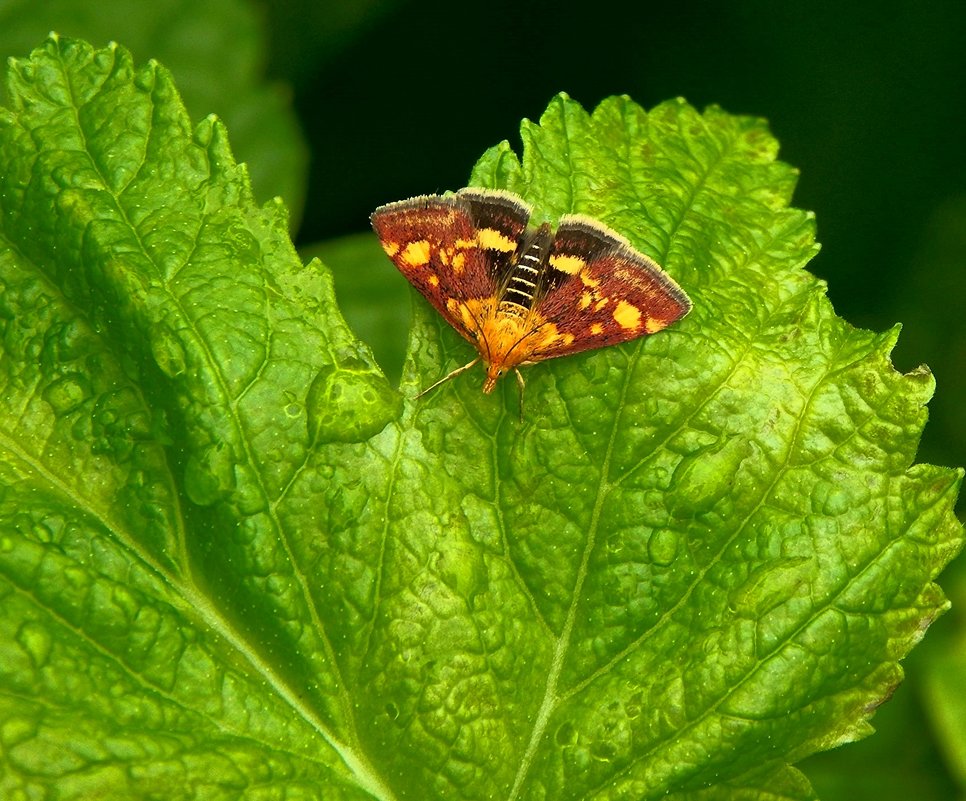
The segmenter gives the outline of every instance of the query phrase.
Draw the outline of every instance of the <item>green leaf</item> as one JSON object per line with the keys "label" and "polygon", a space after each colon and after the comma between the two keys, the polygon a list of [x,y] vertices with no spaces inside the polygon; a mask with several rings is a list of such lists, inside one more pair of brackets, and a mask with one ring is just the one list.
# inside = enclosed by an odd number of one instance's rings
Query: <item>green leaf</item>
{"label": "green leaf", "polygon": [[332,269],[340,309],[353,330],[371,347],[378,361],[391,381],[398,383],[406,353],[407,343],[403,333],[411,327],[412,317],[407,284],[392,264],[386,259],[377,239],[369,232],[322,242],[302,252],[303,257],[315,256]]}
{"label": "green leaf", "polygon": [[[3,578],[0,665],[4,729],[0,797],[28,796],[55,788],[60,797],[141,797],[158,788],[165,798],[233,798],[270,780],[289,796],[311,795],[321,783],[332,797],[358,798],[378,783],[361,747],[339,740],[354,712],[314,593],[321,521],[337,518],[336,508],[305,504],[292,486],[339,487],[349,501],[361,491],[319,459],[327,441],[363,440],[382,429],[398,411],[397,396],[337,314],[330,277],[317,263],[302,267],[287,236],[285,211],[278,203],[255,207],[245,169],[233,163],[222,126],[211,118],[192,130],[167,72],[155,66],[135,69],[126,51],[52,39],[29,60],[14,64],[8,84],[14,107],[0,117],[0,218],[2,222],[2,497],[0,501],[0,574]],[[340,423],[334,426],[329,402],[338,404]]]}
{"label": "green leaf", "polygon": [[267,84],[262,74],[267,56],[267,37],[262,18],[252,3],[241,0],[206,0],[200,3],[185,3],[178,0],[155,0],[149,3],[92,3],[85,0],[0,0],[0,54],[15,54],[27,51],[51,30],[93,42],[122,41],[138,60],[157,59],[175,74],[180,92],[191,115],[197,118],[216,112],[232,132],[232,146],[239,159],[247,163],[257,198],[283,197],[293,221],[297,222],[302,210],[308,161],[307,149],[291,106],[290,93],[282,87]]}
{"label": "green leaf", "polygon": [[[537,125],[525,122],[522,162],[503,144],[483,155],[473,182],[521,191],[549,219],[571,209],[596,215],[664,264],[696,302],[691,316],[659,336],[530,368],[525,423],[518,420],[514,386],[484,397],[477,372],[403,405],[340,317],[326,269],[297,262],[279,205],[255,206],[245,172],[230,157],[222,127],[209,119],[193,130],[163,68],[135,68],[125,51],[54,39],[11,70],[11,109],[0,116],[0,394],[0,797],[462,799],[809,799],[815,797],[794,761],[868,732],[868,716],[902,677],[898,663],[947,604],[932,579],[962,544],[962,532],[951,511],[960,473],[912,463],[933,382],[925,369],[898,376],[887,358],[896,336],[856,331],[834,317],[818,282],[800,268],[814,251],[811,217],[787,207],[794,179],[762,122],[671,102],[646,113],[626,98],[608,99],[591,115],[560,95]],[[419,300],[403,387],[408,396],[473,353]]]}

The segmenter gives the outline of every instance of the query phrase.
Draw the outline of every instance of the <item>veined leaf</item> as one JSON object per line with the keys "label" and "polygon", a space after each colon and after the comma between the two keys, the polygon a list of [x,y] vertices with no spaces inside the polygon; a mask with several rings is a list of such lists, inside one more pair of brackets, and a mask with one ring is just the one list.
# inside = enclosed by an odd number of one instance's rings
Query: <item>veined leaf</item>
{"label": "veined leaf", "polygon": [[[231,128],[233,151],[250,165],[250,176],[257,198],[279,196],[285,199],[290,216],[297,221],[304,201],[308,156],[306,146],[291,106],[289,89],[266,83],[262,73],[268,47],[262,17],[255,6],[245,0],[212,0],[187,4],[174,0],[159,0],[149,3],[88,3],[81,0],[0,0],[0,54],[17,54],[26,51],[53,29],[90,41],[118,40],[139,59],[157,58],[177,77],[179,94],[195,118],[214,112]],[[0,85],[0,103],[4,102],[3,89]]]}
{"label": "veined leaf", "polygon": [[[215,119],[191,129],[167,74],[159,67],[135,68],[125,51],[54,39],[10,71],[11,108],[0,115],[0,389],[4,400],[0,436],[0,793],[3,797],[461,799],[811,798],[808,782],[789,765],[807,754],[866,734],[868,716],[902,677],[898,663],[946,603],[932,579],[962,544],[951,509],[960,473],[912,463],[933,382],[925,368],[901,377],[888,362],[895,335],[857,331],[835,317],[818,282],[801,268],[814,252],[811,217],[787,206],[795,179],[762,122],[671,102],[646,113],[626,98],[608,99],[591,115],[560,95],[538,124],[525,123],[522,161],[504,143],[482,156],[472,183],[519,191],[549,219],[572,210],[597,216],[665,266],[696,303],[687,320],[657,337],[533,367],[528,373],[528,418],[519,422],[512,388],[484,397],[470,373],[419,400],[400,401],[335,307],[328,271],[295,258],[279,206],[258,207]],[[408,396],[472,353],[420,300],[402,389]]]}

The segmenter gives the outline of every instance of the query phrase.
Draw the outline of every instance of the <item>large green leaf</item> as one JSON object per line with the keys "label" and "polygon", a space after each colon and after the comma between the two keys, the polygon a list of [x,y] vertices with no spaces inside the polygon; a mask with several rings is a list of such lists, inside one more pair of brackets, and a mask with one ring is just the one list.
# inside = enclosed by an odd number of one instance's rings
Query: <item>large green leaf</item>
{"label": "large green leaf", "polygon": [[[608,99],[591,115],[560,95],[538,125],[525,123],[522,163],[505,143],[483,155],[472,182],[517,190],[549,218],[577,210],[606,221],[667,267],[696,303],[688,319],[657,337],[530,368],[526,420],[518,421],[514,386],[484,397],[479,374],[465,374],[422,399],[401,401],[338,315],[327,270],[297,261],[278,205],[258,208],[216,122],[192,129],[163,68],[135,68],[126,52],[54,39],[11,70],[12,108],[0,116],[0,391],[4,400],[0,429],[0,791],[3,797],[461,799],[811,798],[808,782],[790,766],[802,756],[866,734],[868,717],[902,677],[897,663],[946,604],[932,579],[962,544],[952,509],[959,473],[912,463],[933,382],[925,368],[901,377],[888,362],[895,335],[856,331],[835,317],[818,282],[800,268],[814,252],[811,217],[786,206],[795,180],[762,122],[671,102],[646,113],[626,98]],[[402,388],[407,397],[473,353],[419,301]]]}

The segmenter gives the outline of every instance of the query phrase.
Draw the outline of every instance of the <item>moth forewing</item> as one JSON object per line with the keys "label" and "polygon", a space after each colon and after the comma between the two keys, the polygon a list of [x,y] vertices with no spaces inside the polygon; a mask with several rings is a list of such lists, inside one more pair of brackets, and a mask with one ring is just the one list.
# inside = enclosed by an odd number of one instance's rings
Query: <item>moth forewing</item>
{"label": "moth forewing", "polygon": [[530,228],[531,207],[517,196],[505,191],[468,188],[449,195],[426,195],[378,207],[371,221],[387,255],[410,282],[478,352],[478,357],[423,391],[421,395],[482,361],[487,375],[482,389],[488,393],[507,370],[515,370],[522,390],[523,383],[518,366],[630,340],[655,333],[686,315],[692,306],[688,296],[654,260],[634,249],[628,240],[599,221],[583,215],[564,215],[555,232],[548,222]]}

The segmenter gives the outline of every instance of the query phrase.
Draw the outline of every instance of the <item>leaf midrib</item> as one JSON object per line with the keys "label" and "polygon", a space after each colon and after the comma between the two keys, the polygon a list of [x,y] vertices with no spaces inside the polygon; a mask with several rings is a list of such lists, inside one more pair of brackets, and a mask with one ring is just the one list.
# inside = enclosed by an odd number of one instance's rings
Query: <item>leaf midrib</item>
{"label": "leaf midrib", "polygon": [[[562,699],[557,694],[560,677],[569,647],[583,585],[586,579],[589,561],[595,545],[603,502],[617,482],[612,482],[609,477],[613,453],[620,422],[623,416],[632,369],[631,365],[622,375],[620,395],[600,470],[600,478],[588,527],[588,533],[565,622],[555,647],[544,695],[533,725],[530,737],[507,801],[516,801],[523,785],[552,714]],[[662,256],[665,261],[676,235],[701,192],[707,185],[709,178],[722,163],[735,145],[734,138],[729,138],[726,147],[719,148],[696,182],[692,184],[678,219],[668,233],[666,249]],[[628,360],[632,365],[640,357],[640,346],[630,354]],[[561,128],[566,129],[565,117]]]}

